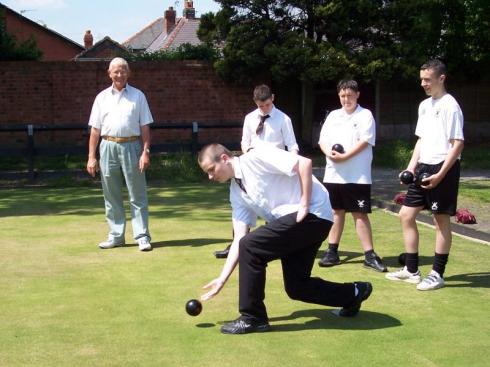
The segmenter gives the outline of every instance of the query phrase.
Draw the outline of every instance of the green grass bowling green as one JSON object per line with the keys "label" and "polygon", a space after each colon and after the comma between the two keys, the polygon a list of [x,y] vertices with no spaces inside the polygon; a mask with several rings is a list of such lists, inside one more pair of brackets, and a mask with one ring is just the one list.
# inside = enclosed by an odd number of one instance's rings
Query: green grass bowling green
{"label": "green grass bowling green", "polygon": [[[203,313],[193,318],[185,312],[185,302],[202,294],[201,287],[219,274],[223,261],[214,258],[211,253],[226,246],[231,238],[230,212],[226,185],[210,184],[152,183],[149,188],[153,252],[141,253],[133,243],[130,224],[127,229],[126,247],[100,251],[95,245],[106,237],[107,230],[100,187],[42,187],[1,189],[0,195],[0,366],[200,366],[305,366],[487,366],[490,340],[489,306],[490,300],[490,246],[455,237],[446,273],[446,288],[431,292],[419,292],[413,285],[385,280],[384,275],[363,268],[361,250],[351,221],[347,221],[341,248],[342,265],[327,269],[314,266],[313,275],[340,282],[360,280],[372,282],[374,290],[357,317],[349,319],[338,318],[331,313],[331,308],[289,300],[283,290],[280,265],[277,261],[268,266],[266,298],[272,330],[268,333],[237,336],[219,334],[221,324],[237,317],[237,273],[233,274],[229,282],[216,298],[203,304]],[[396,216],[375,209],[371,218],[376,249],[391,269],[397,268],[397,256],[402,250],[401,230]],[[434,230],[420,225],[421,245],[421,269],[424,275],[429,272],[433,253]]]}

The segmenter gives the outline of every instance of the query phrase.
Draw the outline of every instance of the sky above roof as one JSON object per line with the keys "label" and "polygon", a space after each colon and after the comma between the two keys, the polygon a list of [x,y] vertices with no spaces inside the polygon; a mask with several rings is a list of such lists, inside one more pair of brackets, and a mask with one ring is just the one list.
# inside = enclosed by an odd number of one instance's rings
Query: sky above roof
{"label": "sky above roof", "polygon": [[[173,6],[177,13],[178,18],[182,16],[184,0],[173,1],[159,0],[48,0],[0,0],[2,4],[30,19],[82,45],[85,31],[90,30],[94,37],[94,43],[107,36],[120,43],[124,41],[158,18],[164,16],[164,11]],[[215,12],[219,11],[219,5],[211,0],[194,0],[194,7],[196,11],[196,18],[207,12]]]}

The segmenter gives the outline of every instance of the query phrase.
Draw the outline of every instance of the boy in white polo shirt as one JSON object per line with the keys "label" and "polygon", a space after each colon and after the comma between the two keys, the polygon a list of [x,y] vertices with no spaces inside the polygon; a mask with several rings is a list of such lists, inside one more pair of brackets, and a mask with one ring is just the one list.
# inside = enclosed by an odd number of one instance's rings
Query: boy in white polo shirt
{"label": "boy in white polo shirt", "polygon": [[[398,271],[386,274],[387,279],[417,284],[417,290],[434,290],[444,286],[443,276],[448,259],[452,240],[450,216],[455,215],[456,210],[460,171],[459,159],[464,146],[463,126],[464,122],[461,109],[457,101],[445,90],[446,66],[439,60],[431,60],[421,66],[420,72],[421,86],[429,97],[420,103],[418,111],[418,120],[415,134],[418,138],[410,161],[407,170],[419,176],[426,172],[429,176],[421,184],[415,183],[409,185],[407,194],[399,214],[402,227],[406,253],[405,258],[405,267]],[[435,253],[432,270],[426,278],[421,281],[421,274],[418,268],[418,256],[419,236],[416,221],[417,214],[424,209],[430,209],[433,215],[436,233]]]}
{"label": "boy in white polo shirt", "polygon": [[[346,212],[351,212],[354,219],[356,231],[365,255],[364,266],[384,273],[388,270],[378,255],[374,252],[371,227],[368,215],[371,211],[371,174],[372,148],[375,144],[375,122],[371,112],[356,103],[360,95],[357,82],[353,80],[341,80],[337,86],[337,90],[342,108],[332,111],[327,117],[320,133],[319,145],[326,156],[326,164],[324,182],[329,193],[334,215],[334,222],[328,238],[329,246],[319,263],[321,267],[335,266],[341,263],[338,254],[338,249],[344,226]],[[334,144],[341,144],[344,151],[334,151]]]}
{"label": "boy in white polo shirt", "polygon": [[[335,283],[311,276],[311,271],[318,249],[327,236],[332,224],[332,214],[328,193],[321,183],[312,175],[312,164],[310,159],[264,144],[238,157],[234,157],[230,151],[220,144],[210,144],[202,149],[198,157],[200,166],[210,179],[222,183],[230,181],[230,197],[233,226],[235,234],[230,251],[220,276],[204,286],[209,290],[200,299],[207,300],[219,293],[239,262],[239,318],[222,326],[221,331],[227,334],[242,334],[269,330],[268,317],[264,301],[265,295],[266,268],[269,262],[280,259],[283,271],[284,288],[291,299],[317,304],[340,307],[339,316],[352,317],[358,313],[362,302],[368,298],[373,287],[369,282]],[[255,226],[258,215],[268,222],[250,233],[249,228]]]}

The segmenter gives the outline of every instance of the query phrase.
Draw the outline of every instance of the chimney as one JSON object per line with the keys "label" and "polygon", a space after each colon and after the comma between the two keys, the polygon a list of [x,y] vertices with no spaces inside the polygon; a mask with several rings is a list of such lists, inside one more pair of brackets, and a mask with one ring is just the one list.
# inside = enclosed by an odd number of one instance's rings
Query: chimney
{"label": "chimney", "polygon": [[176,11],[170,6],[168,10],[165,11],[164,22],[164,31],[168,36],[175,26],[176,20]]}
{"label": "chimney", "polygon": [[187,0],[184,3],[183,17],[187,19],[195,19],[195,9],[193,6],[193,1]]}
{"label": "chimney", "polygon": [[88,49],[92,47],[93,45],[93,35],[92,35],[90,30],[87,30],[83,38],[85,49]]}

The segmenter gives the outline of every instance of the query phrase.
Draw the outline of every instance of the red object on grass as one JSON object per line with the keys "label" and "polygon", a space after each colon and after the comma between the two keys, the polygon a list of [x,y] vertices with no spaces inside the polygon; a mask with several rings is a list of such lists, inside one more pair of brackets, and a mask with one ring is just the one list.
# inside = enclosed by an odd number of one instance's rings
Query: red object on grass
{"label": "red object on grass", "polygon": [[464,208],[461,208],[456,210],[456,222],[464,224],[476,224],[477,222],[475,217],[468,209]]}

